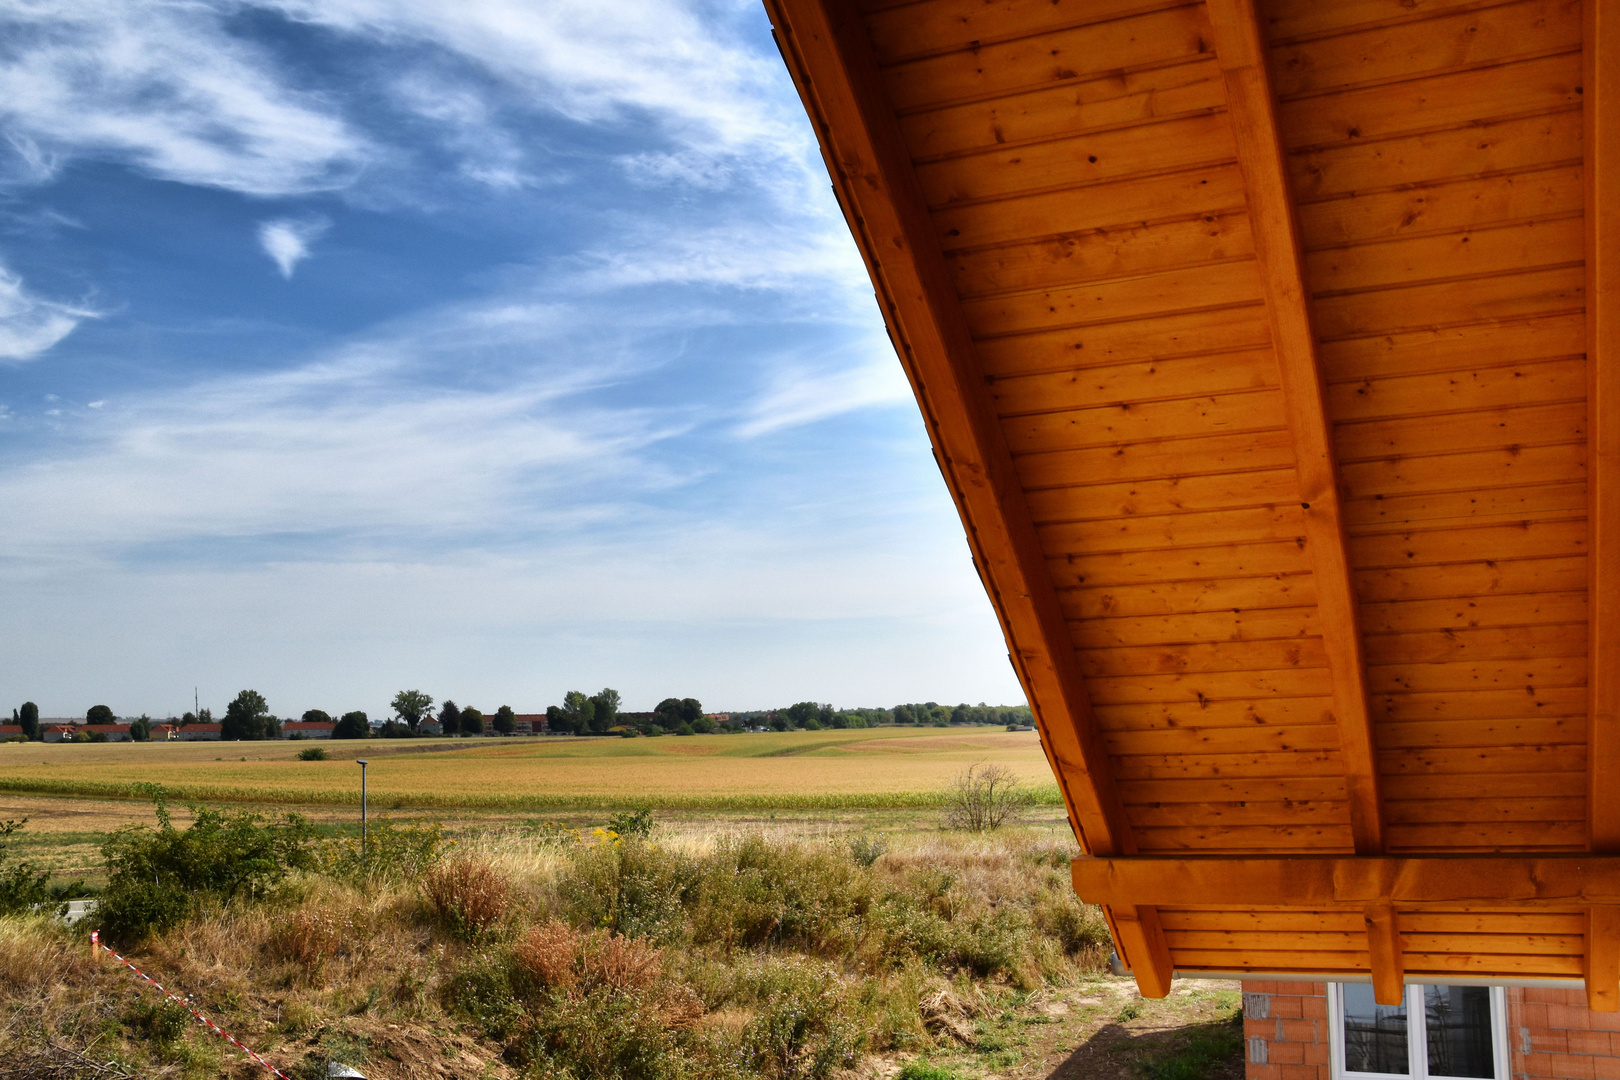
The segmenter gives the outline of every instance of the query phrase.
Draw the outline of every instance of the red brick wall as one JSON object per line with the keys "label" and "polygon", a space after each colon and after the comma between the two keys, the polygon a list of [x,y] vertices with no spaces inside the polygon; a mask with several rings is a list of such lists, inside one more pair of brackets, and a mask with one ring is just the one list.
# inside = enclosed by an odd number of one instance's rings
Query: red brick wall
{"label": "red brick wall", "polygon": [[1331,1080],[1330,1051],[1326,991],[1324,983],[1247,981],[1242,982],[1247,1080]]}
{"label": "red brick wall", "polygon": [[1584,990],[1528,988],[1507,988],[1508,1036],[1513,1080],[1620,1080],[1620,1033],[1620,1013],[1599,1013],[1587,1009]]}

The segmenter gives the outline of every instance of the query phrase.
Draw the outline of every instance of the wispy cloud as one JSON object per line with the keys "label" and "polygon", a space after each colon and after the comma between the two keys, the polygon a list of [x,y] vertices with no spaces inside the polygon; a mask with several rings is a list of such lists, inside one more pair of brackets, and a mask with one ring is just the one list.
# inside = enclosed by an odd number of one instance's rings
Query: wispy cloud
{"label": "wispy cloud", "polygon": [[262,222],[258,231],[260,245],[277,266],[283,278],[290,279],[297,264],[310,256],[310,245],[330,228],[330,221],[322,218],[309,218],[303,219],[284,218]]}
{"label": "wispy cloud", "polygon": [[29,361],[39,357],[69,335],[83,319],[99,317],[97,312],[85,307],[46,299],[29,290],[20,276],[0,265],[0,363]]}
{"label": "wispy cloud", "polygon": [[751,438],[833,417],[860,409],[909,405],[912,400],[909,386],[893,358],[878,349],[864,360],[850,366],[831,368],[789,367],[779,370],[766,390],[750,405],[744,418],[734,429],[740,437]]}
{"label": "wispy cloud", "polygon": [[268,197],[343,186],[370,157],[369,143],[315,95],[296,91],[264,51],[224,29],[235,5],[131,0],[113,4],[90,0],[14,0],[0,8],[0,113],[13,149],[36,178],[50,175],[64,158],[89,155],[126,160],[154,176]]}

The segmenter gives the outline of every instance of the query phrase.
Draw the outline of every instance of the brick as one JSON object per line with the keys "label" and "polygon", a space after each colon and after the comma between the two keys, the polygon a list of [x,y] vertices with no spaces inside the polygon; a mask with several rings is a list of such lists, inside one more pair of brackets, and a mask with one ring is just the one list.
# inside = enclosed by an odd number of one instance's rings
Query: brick
{"label": "brick", "polygon": [[1281,1080],[1321,1080],[1322,1071],[1320,1066],[1312,1065],[1280,1065]]}
{"label": "brick", "polygon": [[1530,1032],[1532,1044],[1531,1052],[1544,1054],[1569,1052],[1568,1031],[1561,1029],[1536,1029],[1532,1028]]}
{"label": "brick", "polygon": [[1569,1053],[1600,1055],[1608,1056],[1612,1053],[1610,1038],[1607,1032],[1586,1030],[1565,1032]]}
{"label": "brick", "polygon": [[1306,1043],[1318,1041],[1321,1036],[1316,1021],[1297,1019],[1295,1020],[1280,1020],[1276,1021],[1280,1039],[1285,1041]]}
{"label": "brick", "polygon": [[1590,1019],[1591,1011],[1583,1004],[1577,1005],[1548,1005],[1548,1027],[1556,1029],[1586,1030],[1590,1028]]}
{"label": "brick", "polygon": [[1565,1054],[1551,1054],[1551,1068],[1553,1075],[1570,1080],[1595,1080],[1595,1072],[1591,1057],[1586,1056]]}
{"label": "brick", "polygon": [[1510,1011],[1509,1022],[1529,1027],[1533,1030],[1548,1027],[1548,1004],[1541,1002],[1527,1003],[1520,1006],[1518,1010]]}
{"label": "brick", "polygon": [[1268,1045],[1268,1062],[1284,1065],[1296,1065],[1305,1063],[1304,1044],[1299,1043],[1273,1042]]}
{"label": "brick", "polygon": [[1271,981],[1259,981],[1243,980],[1241,984],[1242,992],[1247,993],[1259,993],[1270,994],[1276,992],[1277,984]]}
{"label": "brick", "polygon": [[1557,988],[1538,986],[1528,986],[1523,988],[1524,1001],[1528,1004],[1567,1004],[1563,988]]}
{"label": "brick", "polygon": [[1274,1037],[1276,1029],[1274,1021],[1260,1018],[1251,1018],[1246,1015],[1244,1019],[1244,1037],[1269,1039]]}
{"label": "brick", "polygon": [[[1302,1016],[1309,1019],[1326,1020],[1328,1015],[1327,1000],[1325,996],[1309,996],[1300,998],[1302,1005]],[[1614,1014],[1619,1018],[1620,1014]]]}
{"label": "brick", "polygon": [[1328,1042],[1323,1041],[1303,1046],[1304,1057],[1304,1063],[1326,1066],[1331,1063],[1330,1048]]}
{"label": "brick", "polygon": [[1552,1067],[1552,1056],[1547,1053],[1532,1053],[1524,1056],[1524,1062],[1523,1069],[1526,1074],[1532,1076],[1550,1076],[1554,1075]]}
{"label": "brick", "polygon": [[1261,1065],[1251,1063],[1246,1066],[1246,1080],[1281,1080],[1280,1066],[1271,1064]]}
{"label": "brick", "polygon": [[1597,1056],[1592,1059],[1596,1080],[1620,1080],[1620,1057],[1610,1056]]}
{"label": "brick", "polygon": [[1614,1013],[1596,1012],[1589,1012],[1589,1021],[1592,1029],[1612,1032],[1620,1030],[1620,1012]]}
{"label": "brick", "polygon": [[1270,1016],[1291,1019],[1298,1019],[1302,1014],[1302,998],[1290,995],[1273,995],[1271,999]]}

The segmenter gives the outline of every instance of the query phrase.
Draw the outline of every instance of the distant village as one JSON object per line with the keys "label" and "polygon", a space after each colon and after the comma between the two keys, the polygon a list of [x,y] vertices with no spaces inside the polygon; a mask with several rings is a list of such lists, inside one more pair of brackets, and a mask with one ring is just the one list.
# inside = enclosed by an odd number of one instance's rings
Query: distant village
{"label": "distant village", "polygon": [[12,711],[12,723],[0,725],[0,742],[35,741],[49,743],[233,741],[445,737],[494,737],[583,736],[634,737],[873,727],[891,724],[940,726],[997,724],[1013,729],[1032,728],[1033,718],[1028,706],[946,705],[930,702],[881,708],[835,709],[829,704],[801,702],[784,708],[731,713],[706,713],[696,698],[666,698],[651,712],[622,711],[618,692],[607,687],[593,696],[574,690],[544,712],[519,713],[505,704],[490,714],[446,700],[434,708],[434,698],[418,690],[401,691],[393,698],[390,716],[377,720],[360,710],[335,717],[319,709],[306,710],[297,720],[275,717],[264,697],[252,689],[240,692],[217,721],[207,707],[164,719],[117,716],[109,706],[95,705],[82,717],[40,717],[37,704],[28,701]]}

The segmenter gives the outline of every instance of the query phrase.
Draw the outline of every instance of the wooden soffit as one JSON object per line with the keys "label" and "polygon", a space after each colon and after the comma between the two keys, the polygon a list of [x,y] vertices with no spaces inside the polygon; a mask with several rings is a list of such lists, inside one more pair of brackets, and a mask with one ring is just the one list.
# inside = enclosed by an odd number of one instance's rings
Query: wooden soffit
{"label": "wooden soffit", "polygon": [[1074,870],[1080,896],[1103,905],[1120,952],[1148,994],[1164,994],[1175,971],[1294,973],[1371,979],[1386,1000],[1409,978],[1585,979],[1595,1007],[1620,1008],[1620,662],[1620,495],[1620,386],[1611,343],[1620,295],[1620,208],[1619,0],[764,0],[780,49],[802,98],[1026,692],[1083,853]]}

